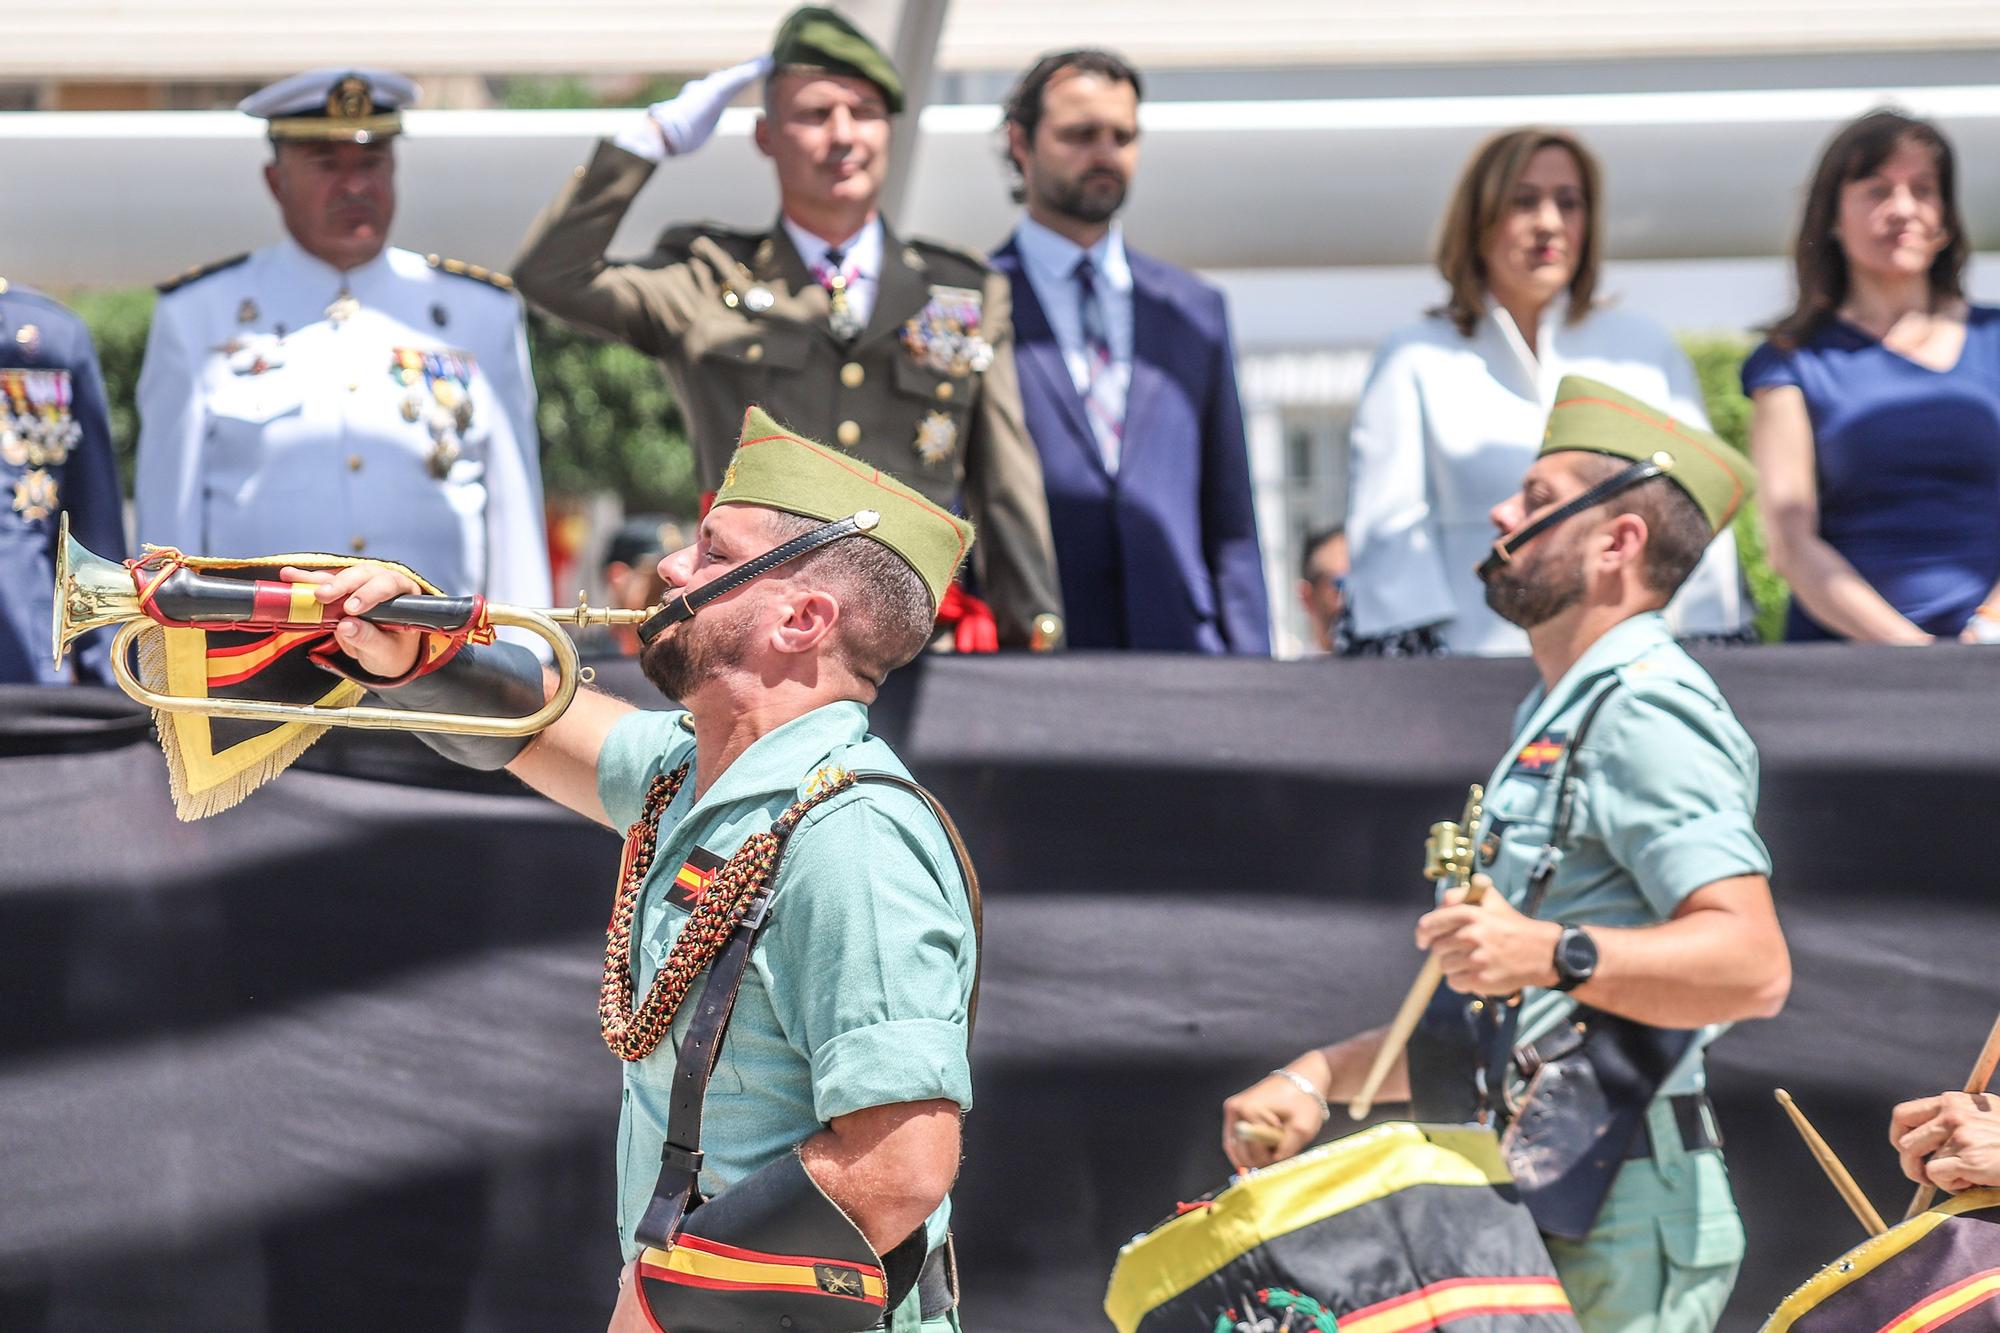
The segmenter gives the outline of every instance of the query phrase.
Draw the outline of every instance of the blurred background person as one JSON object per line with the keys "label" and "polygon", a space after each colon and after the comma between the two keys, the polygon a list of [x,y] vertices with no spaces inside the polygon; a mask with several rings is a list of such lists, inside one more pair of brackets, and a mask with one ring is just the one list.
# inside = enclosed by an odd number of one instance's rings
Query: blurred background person
{"label": "blurred background person", "polygon": [[[1598,302],[1603,192],[1600,166],[1579,139],[1566,131],[1528,127],[1498,133],[1477,148],[1458,179],[1438,234],[1435,262],[1450,291],[1444,304],[1385,341],[1376,354],[1351,430],[1349,507],[1351,652],[1358,655],[1525,655],[1527,636],[1488,609],[1474,569],[1491,546],[1490,508],[1510,494],[1535,455],[1559,380],[1573,374],[1601,380],[1704,430],[1708,421],[1692,365],[1670,335],[1652,320]],[[1667,610],[1676,636],[1749,638],[1751,607],[1743,591],[1732,533],[1722,532]]]}
{"label": "blurred background person", "polygon": [[1337,525],[1309,533],[1304,543],[1297,593],[1306,617],[1312,645],[1319,653],[1338,652],[1340,631],[1346,608],[1346,588],[1349,565],[1348,545],[1344,528]]}
{"label": "blurred background person", "polygon": [[394,141],[417,86],[390,71],[331,68],[289,77],[244,99],[237,109],[268,121],[272,156],[263,173],[287,234],[277,243],[191,271],[160,288],[137,392],[140,422],[135,496],[137,539],[207,556],[250,557],[302,550],[401,561],[449,594],[478,594],[515,605],[546,606],[551,595],[535,408],[521,304],[506,279],[482,269],[388,245],[396,204]]}
{"label": "blurred background person", "polygon": [[1958,207],[1954,153],[1935,125],[1884,109],[1845,126],[1828,145],[1812,177],[1794,246],[1797,301],[1743,367],[1743,386],[1754,402],[1750,441],[1760,480],[1771,563],[1793,587],[1785,638],[1910,643],[1975,634],[1977,613],[2000,597],[2000,310],[1968,304],[1962,280],[1971,245]]}
{"label": "blurred background person", "polygon": [[99,365],[88,330],[80,318],[42,293],[0,279],[0,684],[110,683],[109,646],[114,630],[102,629],[80,639],[60,671],[52,663],[51,627],[59,519],[67,512],[73,536],[93,552],[116,561],[126,552],[121,495]]}
{"label": "blurred background person", "polygon": [[[666,584],[657,566],[664,555],[692,544],[694,526],[663,514],[644,514],[627,517],[614,533],[606,549],[601,574],[607,593],[607,604],[613,608],[633,610],[650,608],[662,602]],[[613,625],[599,634],[582,635],[578,641],[591,649],[626,656],[636,655],[641,647],[633,627]]]}
{"label": "blurred background person", "polygon": [[991,261],[1010,281],[1027,427],[1040,454],[1072,647],[1269,655],[1271,630],[1225,299],[1218,289],[1179,268],[1126,247],[1118,218],[1138,167],[1140,75],[1120,57],[1097,49],[1045,55],[1023,75],[1005,104],[1006,156],[1025,215]]}
{"label": "blurred background person", "polygon": [[[810,5],[794,11],[780,27],[769,53],[693,81],[599,148],[534,225],[514,269],[523,291],[539,308],[583,331],[625,343],[660,361],[686,414],[698,485],[706,495],[720,488],[747,406],[759,405],[788,427],[836,445],[974,521],[980,537],[973,558],[981,600],[957,582],[939,612],[960,650],[1053,645],[1061,633],[1061,609],[1040,466],[1022,424],[1005,285],[977,257],[927,240],[897,238],[877,208],[889,165],[893,118],[903,110],[903,81],[886,54],[842,15]],[[770,226],[752,231],[704,223],[673,227],[640,262],[608,262],[605,253],[627,211],[661,162],[705,145],[732,98],[763,79],[765,108],[754,138],[777,174],[780,214]]]}

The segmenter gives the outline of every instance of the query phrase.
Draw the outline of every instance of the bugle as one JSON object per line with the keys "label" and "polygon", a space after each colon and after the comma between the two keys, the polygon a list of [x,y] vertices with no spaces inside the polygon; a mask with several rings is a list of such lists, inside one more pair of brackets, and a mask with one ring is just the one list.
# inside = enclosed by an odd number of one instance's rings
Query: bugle
{"label": "bugle", "polygon": [[481,598],[411,594],[393,598],[357,617],[375,624],[451,634],[486,627],[518,627],[550,644],[558,679],[555,691],[541,708],[516,718],[405,710],[366,705],[322,707],[236,698],[194,697],[157,692],[140,680],[131,665],[133,640],[151,626],[188,626],[213,630],[325,631],[339,618],[318,602],[311,585],[203,574],[172,559],[150,568],[145,560],[125,563],[98,556],[70,536],[66,513],[61,520],[55,575],[53,654],[58,667],[75,638],[94,629],[120,626],[112,647],[113,673],[120,688],[132,698],[157,710],[246,720],[493,736],[524,736],[543,730],[564,713],[583,677],[576,648],[564,627],[637,626],[655,611],[591,607],[583,598],[571,608],[532,609],[484,602]]}

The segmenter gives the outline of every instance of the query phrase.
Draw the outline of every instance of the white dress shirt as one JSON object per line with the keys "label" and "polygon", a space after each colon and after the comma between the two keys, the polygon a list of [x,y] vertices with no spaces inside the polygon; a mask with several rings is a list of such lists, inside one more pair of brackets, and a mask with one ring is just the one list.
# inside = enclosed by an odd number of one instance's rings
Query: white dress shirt
{"label": "white dress shirt", "polygon": [[[1085,343],[1080,287],[1074,275],[1079,261],[1088,256],[1095,270],[1094,287],[1105,318],[1105,333],[1111,356],[1112,396],[1120,405],[1126,401],[1131,376],[1134,336],[1133,277],[1117,222],[1088,249],[1023,214],[1016,229],[1015,243],[1032,290],[1048,321],[1078,394],[1088,394],[1091,383],[1090,358]],[[1117,450],[1102,448],[1107,468],[1115,473],[1118,462]]]}
{"label": "white dress shirt", "polygon": [[493,600],[534,607],[549,605],[551,594],[537,434],[521,303],[512,292],[434,267],[422,256],[393,247],[345,274],[307,253],[289,238],[164,294],[157,303],[138,389],[141,420],[135,497],[137,538],[203,556],[250,557],[296,552],[360,555],[403,562],[449,594],[483,593]]}
{"label": "white dress shirt", "polygon": [[[1599,308],[1574,325],[1565,323],[1566,302],[1558,300],[1545,309],[1532,353],[1507,312],[1493,304],[1468,339],[1443,317],[1429,317],[1392,335],[1378,350],[1351,427],[1348,528],[1351,556],[1349,595],[1355,636],[1370,639],[1436,623],[1452,653],[1476,655],[1526,655],[1527,634],[1488,609],[1475,569],[1497,537],[1488,510],[1515,492],[1538,451],[1558,384],[1569,373],[1593,377],[1696,425],[1708,424],[1693,366],[1665,330],[1639,314]],[[1733,534],[1719,535],[1666,611],[1676,635],[1733,634],[1744,627],[1751,611],[1743,595]]]}
{"label": "white dress shirt", "polygon": [[[851,310],[864,327],[871,318],[882,269],[883,249],[883,229],[879,215],[870,219],[859,231],[842,243],[842,270],[847,276],[846,296]],[[833,244],[799,226],[788,217],[782,217],[782,226],[808,271],[818,278],[818,272]]]}

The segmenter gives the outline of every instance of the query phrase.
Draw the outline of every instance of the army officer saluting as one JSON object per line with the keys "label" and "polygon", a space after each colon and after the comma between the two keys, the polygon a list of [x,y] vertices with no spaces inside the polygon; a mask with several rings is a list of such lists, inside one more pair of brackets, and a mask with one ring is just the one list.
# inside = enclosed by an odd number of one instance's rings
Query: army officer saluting
{"label": "army officer saluting", "polygon": [[[659,358],[687,413],[701,490],[718,489],[746,406],[758,404],[786,426],[837,446],[978,524],[977,581],[1005,646],[1050,646],[1060,632],[1060,596],[1039,458],[1026,432],[1014,362],[1007,283],[973,256],[929,242],[896,238],[876,207],[888,165],[891,119],[903,109],[903,83],[889,60],[869,39],[832,10],[807,7],[785,20],[770,54],[695,81],[598,149],[536,225],[513,269],[524,296],[556,317]],[[626,212],[661,160],[704,144],[732,97],[762,77],[767,83],[755,142],[776,169],[782,211],[774,225],[752,231],[702,224],[673,227],[638,263],[608,263],[604,254]],[[962,649],[990,644],[990,624],[957,586],[939,611]]]}

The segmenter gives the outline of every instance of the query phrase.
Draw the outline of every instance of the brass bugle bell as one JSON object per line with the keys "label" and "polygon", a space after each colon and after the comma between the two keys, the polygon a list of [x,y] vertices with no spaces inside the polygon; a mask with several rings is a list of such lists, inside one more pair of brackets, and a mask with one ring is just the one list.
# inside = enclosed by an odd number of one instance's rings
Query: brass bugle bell
{"label": "brass bugle bell", "polygon": [[[487,624],[525,629],[550,644],[558,677],[557,690],[538,711],[516,717],[494,717],[357,705],[330,707],[164,694],[148,688],[131,669],[132,643],[143,629],[160,622],[144,606],[131,567],[95,554],[71,536],[66,513],[59,525],[52,632],[54,661],[59,667],[72,641],[88,631],[119,625],[110,656],[118,687],[134,699],[158,710],[249,720],[492,736],[524,736],[540,731],[563,715],[581,679],[577,650],[563,627],[637,626],[657,609],[631,610],[591,607],[582,598],[574,608],[533,609],[488,603],[485,610]],[[166,620],[208,628],[291,626],[301,628],[323,626],[322,611],[308,584],[285,585],[200,573],[184,568],[171,573],[152,590],[151,603]],[[464,628],[477,612],[477,598],[414,594],[393,598],[357,617],[380,625],[448,632]],[[297,610],[296,622],[286,616],[287,605]]]}

